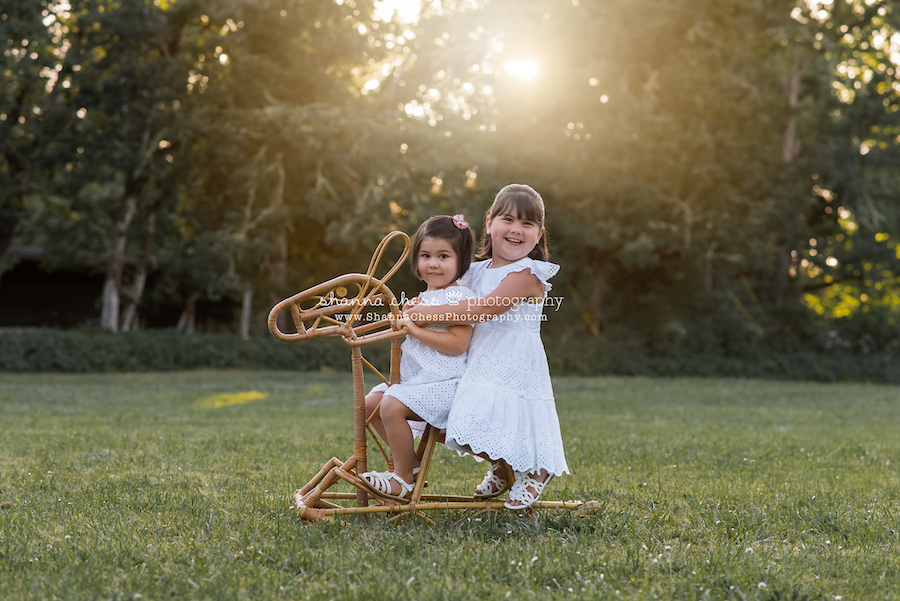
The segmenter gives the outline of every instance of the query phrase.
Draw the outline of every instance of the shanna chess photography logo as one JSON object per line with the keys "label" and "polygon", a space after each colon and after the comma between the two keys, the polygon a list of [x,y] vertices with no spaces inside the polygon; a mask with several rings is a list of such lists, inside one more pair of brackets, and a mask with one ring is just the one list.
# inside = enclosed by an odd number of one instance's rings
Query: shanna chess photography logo
{"label": "shanna chess photography logo", "polygon": [[[381,298],[370,299],[329,297],[320,300],[318,307],[338,305],[346,307],[346,312],[333,314],[330,318],[344,322],[350,321],[367,323],[392,318],[392,311],[387,307],[394,306],[402,310],[411,299],[404,290],[399,297],[393,299],[388,303]],[[563,296],[548,296],[539,299],[525,298],[486,299],[487,306],[501,306],[509,309],[494,317],[494,321],[548,321],[548,314],[558,312],[564,300]],[[471,308],[478,299],[456,299],[449,297],[449,306],[456,306],[464,302]],[[540,312],[526,312],[511,311],[521,304],[525,304],[542,308]],[[447,316],[432,316],[426,321],[443,321]]]}

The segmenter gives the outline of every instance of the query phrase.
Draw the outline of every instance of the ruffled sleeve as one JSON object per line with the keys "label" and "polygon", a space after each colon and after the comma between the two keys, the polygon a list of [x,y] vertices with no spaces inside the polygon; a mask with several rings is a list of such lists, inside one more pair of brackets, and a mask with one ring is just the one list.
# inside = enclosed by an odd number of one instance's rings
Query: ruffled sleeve
{"label": "ruffled sleeve", "polygon": [[543,261],[539,261],[526,257],[499,269],[506,271],[501,275],[501,280],[511,273],[523,271],[529,271],[539,279],[544,289],[545,294],[552,290],[552,285],[547,281],[559,271],[559,265]]}

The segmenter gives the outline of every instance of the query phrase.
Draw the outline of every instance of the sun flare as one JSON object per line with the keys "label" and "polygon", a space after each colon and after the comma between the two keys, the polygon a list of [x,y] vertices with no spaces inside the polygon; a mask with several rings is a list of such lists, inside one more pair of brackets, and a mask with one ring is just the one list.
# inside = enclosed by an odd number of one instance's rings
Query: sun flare
{"label": "sun flare", "polygon": [[382,0],[379,2],[375,2],[375,17],[386,22],[397,19],[405,23],[413,23],[417,22],[421,11],[421,0]]}
{"label": "sun flare", "polygon": [[523,79],[530,80],[536,77],[538,70],[538,66],[534,61],[528,60],[521,60],[508,63],[503,68],[510,74]]}

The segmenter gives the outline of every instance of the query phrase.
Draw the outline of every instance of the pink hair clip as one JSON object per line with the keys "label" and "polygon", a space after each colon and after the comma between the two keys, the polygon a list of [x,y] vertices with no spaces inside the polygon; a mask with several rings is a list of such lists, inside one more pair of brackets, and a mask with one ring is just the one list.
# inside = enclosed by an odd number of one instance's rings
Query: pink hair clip
{"label": "pink hair clip", "polygon": [[464,214],[457,214],[451,218],[455,226],[461,230],[469,229],[469,225],[464,218]]}

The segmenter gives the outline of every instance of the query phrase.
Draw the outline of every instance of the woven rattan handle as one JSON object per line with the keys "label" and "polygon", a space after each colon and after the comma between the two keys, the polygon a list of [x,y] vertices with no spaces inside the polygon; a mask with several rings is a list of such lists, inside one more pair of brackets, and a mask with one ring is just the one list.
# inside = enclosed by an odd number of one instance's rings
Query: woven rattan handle
{"label": "woven rattan handle", "polygon": [[[376,249],[365,274],[346,274],[317,285],[281,301],[273,307],[268,316],[268,326],[271,333],[277,338],[284,341],[296,341],[322,337],[340,335],[352,347],[362,346],[374,342],[405,335],[406,329],[398,327],[399,305],[395,296],[385,283],[400,267],[410,251],[410,239],[404,232],[394,231],[384,237]],[[381,279],[375,277],[375,271],[389,243],[399,237],[403,242],[403,248],[399,258]],[[382,319],[364,324],[361,319],[364,309],[389,306],[389,314]],[[289,310],[296,328],[297,333],[284,333],[278,326],[278,316],[285,310]],[[355,288],[355,294],[349,294]]]}

